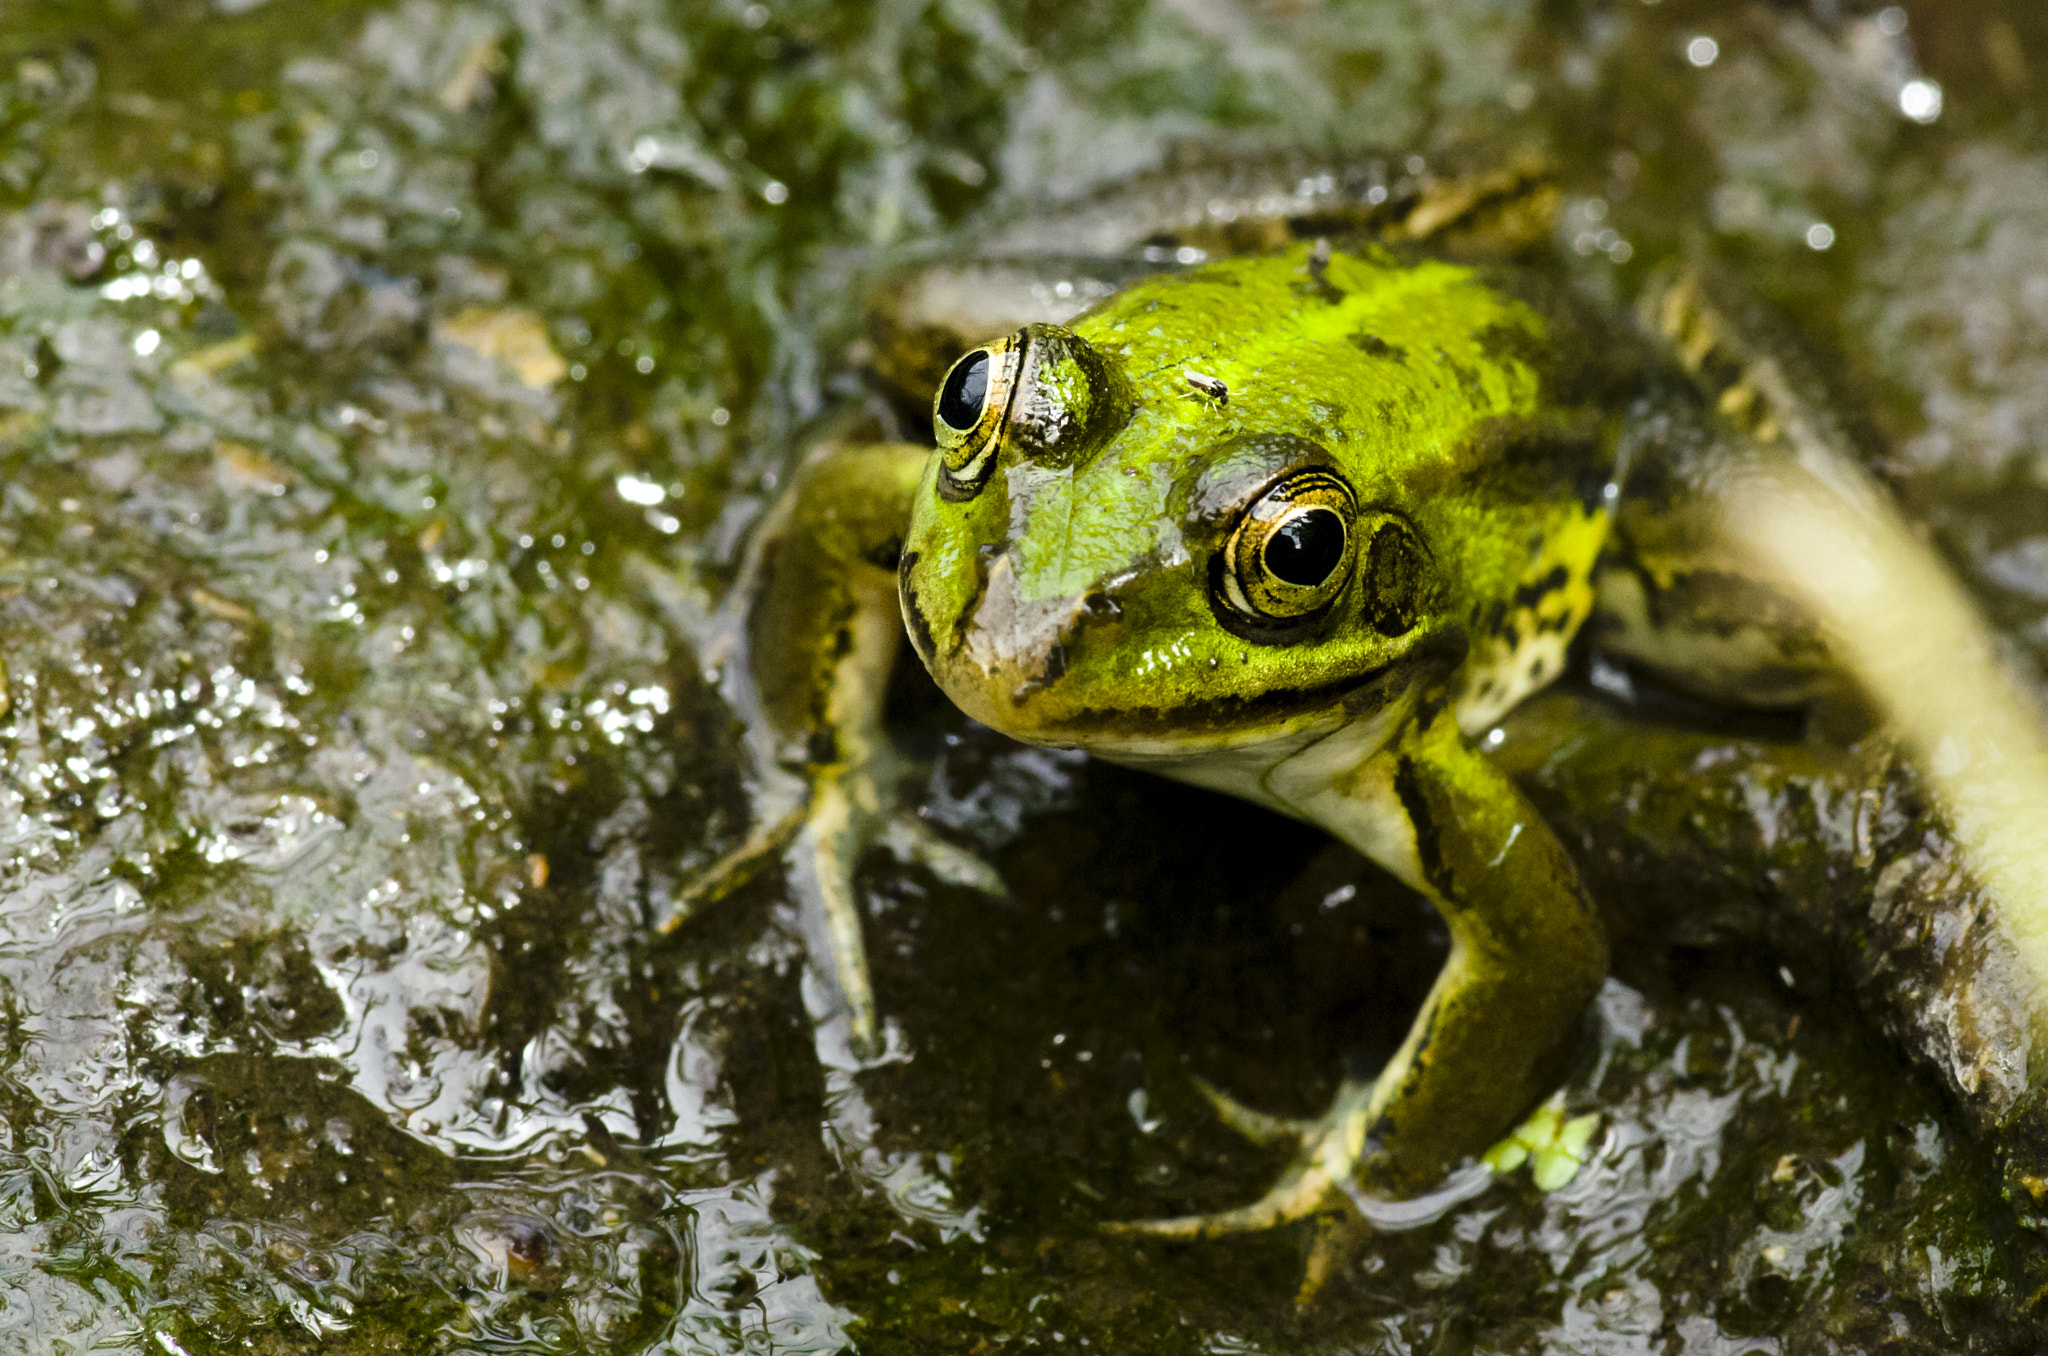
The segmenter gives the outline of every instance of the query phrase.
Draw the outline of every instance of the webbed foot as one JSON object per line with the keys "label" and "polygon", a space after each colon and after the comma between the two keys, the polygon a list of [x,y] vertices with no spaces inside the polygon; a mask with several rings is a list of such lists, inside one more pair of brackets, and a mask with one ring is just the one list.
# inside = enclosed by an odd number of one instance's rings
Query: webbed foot
{"label": "webbed foot", "polygon": [[[1374,1233],[1406,1230],[1429,1224],[1486,1190],[1496,1172],[1489,1162],[1466,1163],[1423,1194],[1390,1199],[1368,1195],[1358,1178],[1382,1177],[1391,1165],[1377,1146],[1368,1147],[1367,1128],[1375,1117],[1376,1082],[1346,1079],[1323,1117],[1311,1120],[1278,1117],[1252,1109],[1198,1078],[1195,1085],[1213,1105],[1223,1123],[1257,1144],[1295,1144],[1297,1154],[1273,1189],[1253,1204],[1232,1210],[1167,1219],[1106,1223],[1104,1231],[1192,1241],[1271,1229],[1303,1219],[1313,1219],[1314,1232],[1295,1303],[1306,1306]],[[1581,1150],[1590,1127],[1573,1121],[1570,1135],[1575,1153]]]}
{"label": "webbed foot", "polygon": [[803,825],[805,814],[800,807],[759,826],[743,843],[728,852],[690,881],[679,894],[675,910],[657,924],[657,930],[665,935],[742,888],[779,854]]}
{"label": "webbed foot", "polygon": [[853,1046],[865,1056],[878,1048],[877,1022],[853,880],[858,857],[870,846],[884,847],[903,865],[922,867],[944,884],[972,890],[1002,901],[1010,895],[999,873],[978,856],[943,839],[911,811],[878,812],[872,778],[840,773],[819,778],[806,803],[760,826],[749,838],[696,877],[681,893],[678,909],[657,926],[667,933],[738,890],[779,857],[783,857],[800,904],[808,943],[819,969],[828,976],[850,1021]]}
{"label": "webbed foot", "polygon": [[1114,1222],[1102,1226],[1110,1232],[1194,1240],[1266,1230],[1349,1204],[1352,1180],[1364,1157],[1375,1083],[1346,1079],[1325,1115],[1309,1122],[1272,1116],[1247,1107],[1199,1079],[1196,1083],[1226,1125],[1258,1144],[1293,1143],[1297,1152],[1277,1184],[1259,1200],[1237,1209],[1167,1219]]}

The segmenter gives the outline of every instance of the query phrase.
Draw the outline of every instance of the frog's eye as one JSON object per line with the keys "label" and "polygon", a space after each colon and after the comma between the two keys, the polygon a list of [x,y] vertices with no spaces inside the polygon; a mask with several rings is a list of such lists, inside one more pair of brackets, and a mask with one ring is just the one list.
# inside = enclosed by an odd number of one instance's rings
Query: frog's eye
{"label": "frog's eye", "polygon": [[1020,359],[1020,337],[1013,336],[971,351],[955,363],[942,384],[934,403],[934,427],[941,457],[939,494],[955,502],[972,498],[993,470],[1001,433],[1010,403]]}
{"label": "frog's eye", "polygon": [[984,348],[968,354],[955,364],[942,386],[935,405],[936,418],[947,430],[962,434],[971,433],[978,422],[985,403],[991,355]]}
{"label": "frog's eye", "polygon": [[1315,469],[1291,475],[1270,487],[1244,511],[1221,551],[1218,583],[1225,600],[1241,615],[1268,623],[1305,620],[1327,607],[1347,584],[1356,566],[1356,505],[1348,485],[1334,473]]}

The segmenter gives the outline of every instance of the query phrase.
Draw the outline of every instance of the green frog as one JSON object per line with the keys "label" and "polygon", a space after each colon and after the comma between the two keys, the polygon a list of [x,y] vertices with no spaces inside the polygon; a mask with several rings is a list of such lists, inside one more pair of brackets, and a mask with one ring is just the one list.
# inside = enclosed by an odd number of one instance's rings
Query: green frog
{"label": "green frog", "polygon": [[1602,922],[1562,844],[1486,752],[1502,714],[1564,672],[1575,638],[1592,622],[1606,654],[1742,701],[1799,704],[1825,686],[1826,658],[1811,632],[1714,551],[1691,506],[1721,465],[1774,436],[1772,398],[1727,361],[1699,292],[1667,285],[1648,326],[1584,298],[1542,263],[1556,191],[1539,171],[1477,177],[1288,175],[1278,192],[1198,190],[1104,246],[1099,228],[1020,234],[1045,257],[946,266],[905,283],[878,323],[874,365],[901,385],[933,389],[929,443],[839,441],[817,449],[760,535],[744,642],[752,718],[801,787],[732,862],[783,856],[854,1048],[877,1042],[851,873],[859,852],[883,843],[953,879],[1000,890],[988,869],[894,809],[881,694],[905,638],[945,694],[973,719],[1024,742],[1078,750],[1232,795],[1323,828],[1425,896],[1449,927],[1451,951],[1403,1043],[1374,1078],[1344,1080],[1325,1114],[1304,1123],[1273,1118],[1211,1093],[1230,1125],[1295,1150],[1280,1181],[1252,1203],[1216,1214],[1117,1226],[1182,1238],[1263,1229],[1332,1209],[1349,1193],[1415,1195],[1505,1133],[1552,1088],[1608,967]]}

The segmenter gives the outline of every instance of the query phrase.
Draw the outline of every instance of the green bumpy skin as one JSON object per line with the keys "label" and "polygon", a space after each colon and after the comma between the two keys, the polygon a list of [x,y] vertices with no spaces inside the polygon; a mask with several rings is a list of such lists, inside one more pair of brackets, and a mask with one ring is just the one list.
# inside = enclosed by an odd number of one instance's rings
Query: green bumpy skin
{"label": "green bumpy skin", "polygon": [[[1425,895],[1446,919],[1452,951],[1402,1046],[1375,1079],[1345,1081],[1323,1117],[1291,1123],[1210,1095],[1236,1129],[1295,1149],[1282,1181],[1254,1204],[1218,1214],[1116,1226],[1183,1238],[1342,1215],[1348,1193],[1412,1196],[1493,1143],[1542,1099],[1607,968],[1603,933],[1564,848],[1471,739],[1562,669],[1566,647],[1593,607],[1592,574],[1609,527],[1614,466],[1645,365],[1534,278],[1364,247],[1341,253],[1319,246],[1237,258],[1137,281],[1067,327],[1033,324],[962,359],[935,401],[936,453],[903,445],[821,447],[766,534],[748,652],[763,736],[809,789],[805,803],[737,852],[724,880],[780,850],[814,956],[831,976],[853,1049],[874,1052],[881,1036],[862,955],[852,867],[865,845],[886,845],[953,882],[1000,890],[991,872],[894,810],[880,699],[903,629],[943,690],[970,716],[1025,742],[1074,747],[1229,793],[1324,827]],[[1318,1243],[1305,1295],[1335,1256]]]}
{"label": "green bumpy skin", "polygon": [[[938,684],[967,714],[1020,741],[1076,748],[1238,795],[1326,828],[1426,895],[1447,919],[1453,951],[1403,1047],[1375,1081],[1345,1084],[1326,1117],[1296,1126],[1225,1105],[1242,1129],[1296,1141],[1298,1156],[1275,1191],[1241,1211],[1133,1226],[1180,1237],[1267,1226],[1324,1210],[1355,1184],[1386,1195],[1427,1189],[1447,1167],[1486,1148],[1540,1098],[1607,966],[1602,930],[1561,844],[1469,738],[1562,669],[1565,648],[1592,608],[1591,576],[1608,528],[1618,407],[1568,352],[1552,313],[1471,268],[1377,250],[1333,254],[1303,246],[1140,281],[1064,329],[1037,325],[979,351],[980,388],[951,379],[937,406],[941,445],[917,490],[899,567],[901,605],[911,640]],[[1326,518],[1305,567],[1258,543],[1266,526],[1317,508],[1347,520],[1340,553]]]}

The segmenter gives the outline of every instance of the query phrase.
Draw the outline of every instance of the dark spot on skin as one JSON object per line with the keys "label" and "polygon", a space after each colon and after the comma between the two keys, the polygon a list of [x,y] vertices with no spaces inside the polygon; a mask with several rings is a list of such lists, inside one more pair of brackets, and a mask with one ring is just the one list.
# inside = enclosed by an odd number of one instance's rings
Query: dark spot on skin
{"label": "dark spot on skin", "polygon": [[834,661],[842,659],[852,652],[854,641],[850,627],[842,626],[833,632],[830,654]]}
{"label": "dark spot on skin", "polygon": [[1559,564],[1540,580],[1518,587],[1513,596],[1513,604],[1518,607],[1533,609],[1548,595],[1562,589],[1569,583],[1570,575],[1566,567]]}
{"label": "dark spot on skin", "polygon": [[1066,674],[1068,667],[1068,656],[1066,646],[1062,643],[1056,642],[1046,650],[1045,663],[1036,680],[1041,684],[1048,684],[1057,680]]}
{"label": "dark spot on skin", "polygon": [[1395,791],[1410,821],[1415,838],[1418,860],[1425,879],[1446,898],[1456,898],[1457,892],[1450,887],[1446,865],[1443,858],[1439,831],[1429,809],[1420,771],[1413,757],[1403,755],[1397,759],[1394,778]]}
{"label": "dark spot on skin", "polygon": [[1429,1008],[1424,1027],[1411,1058],[1411,1068],[1407,1082],[1416,1082],[1416,1074],[1422,1066],[1432,1043],[1442,1010],[1440,1005]]}
{"label": "dark spot on skin", "polygon": [[1397,362],[1406,360],[1406,351],[1390,344],[1370,333],[1360,332],[1349,336],[1347,342],[1356,348],[1370,356],[1390,359]]}
{"label": "dark spot on skin", "polygon": [[835,737],[829,729],[818,729],[811,733],[806,743],[806,758],[813,766],[829,766],[835,764],[840,760]]}
{"label": "dark spot on skin", "polygon": [[1608,503],[1606,490],[1615,473],[1615,467],[1587,467],[1577,479],[1577,496],[1583,510],[1590,515],[1600,512]]}
{"label": "dark spot on skin", "polygon": [[1415,728],[1421,732],[1427,732],[1434,724],[1437,718],[1448,707],[1449,697],[1447,693],[1439,692],[1421,700],[1418,704],[1414,718]]}
{"label": "dark spot on skin", "polygon": [[935,661],[936,653],[934,639],[915,593],[907,590],[903,596],[903,610],[906,622],[906,629],[914,649],[921,661],[928,667]]}
{"label": "dark spot on skin", "polygon": [[1502,358],[1518,361],[1541,376],[1552,377],[1558,356],[1542,337],[1523,324],[1495,323],[1482,328],[1476,340],[1487,352]]}
{"label": "dark spot on skin", "polygon": [[1511,623],[1504,623],[1500,629],[1499,634],[1510,650],[1517,648],[1520,642],[1520,634],[1517,628]]}
{"label": "dark spot on skin", "polygon": [[908,581],[918,557],[918,553],[905,553],[900,561],[898,570],[900,602],[909,638],[921,661],[928,667],[934,662],[935,646],[928,622],[915,591]]}

